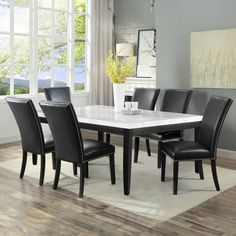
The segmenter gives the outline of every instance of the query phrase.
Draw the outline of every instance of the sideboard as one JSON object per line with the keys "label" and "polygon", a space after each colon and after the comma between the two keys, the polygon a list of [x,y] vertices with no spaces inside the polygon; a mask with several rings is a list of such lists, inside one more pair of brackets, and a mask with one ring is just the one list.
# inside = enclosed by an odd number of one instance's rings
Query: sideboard
{"label": "sideboard", "polygon": [[156,88],[156,78],[151,78],[153,77],[147,78],[133,77],[129,77],[127,78],[126,79],[126,88],[125,93],[126,97],[126,101],[130,100],[133,95],[135,88]]}

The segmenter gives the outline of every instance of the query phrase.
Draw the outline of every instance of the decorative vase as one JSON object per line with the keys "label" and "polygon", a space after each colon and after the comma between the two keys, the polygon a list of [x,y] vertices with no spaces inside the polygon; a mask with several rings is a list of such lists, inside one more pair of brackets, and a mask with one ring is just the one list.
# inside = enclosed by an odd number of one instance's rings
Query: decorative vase
{"label": "decorative vase", "polygon": [[115,112],[121,112],[122,109],[124,109],[124,105],[125,91],[125,85],[124,83],[118,84],[119,83],[114,83],[113,86],[114,102],[114,108]]}

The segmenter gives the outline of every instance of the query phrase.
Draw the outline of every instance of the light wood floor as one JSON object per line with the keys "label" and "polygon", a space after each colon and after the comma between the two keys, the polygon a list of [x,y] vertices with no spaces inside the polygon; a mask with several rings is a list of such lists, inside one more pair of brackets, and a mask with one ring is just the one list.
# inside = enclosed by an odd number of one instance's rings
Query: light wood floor
{"label": "light wood floor", "polygon": [[[87,198],[80,199],[74,194],[65,190],[55,191],[48,186],[39,187],[36,181],[26,176],[24,180],[20,180],[17,174],[7,170],[0,168],[0,235],[95,235],[169,235],[236,235],[236,186],[185,212],[165,222],[161,222],[136,215],[114,207],[108,206],[93,199]],[[18,158],[21,156],[19,143],[0,145],[0,162],[11,159]],[[218,165],[219,166],[236,170],[236,161],[219,158]],[[111,141],[116,144],[120,144],[120,139],[115,137]],[[156,146],[152,147],[153,155],[156,150]],[[90,134],[90,136],[96,137]]]}

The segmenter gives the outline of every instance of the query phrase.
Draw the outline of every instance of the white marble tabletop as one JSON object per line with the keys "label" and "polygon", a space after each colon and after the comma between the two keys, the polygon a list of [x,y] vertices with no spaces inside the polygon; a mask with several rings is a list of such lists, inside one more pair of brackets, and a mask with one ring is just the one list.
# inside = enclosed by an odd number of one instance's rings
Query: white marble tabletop
{"label": "white marble tabletop", "polygon": [[202,121],[202,116],[200,115],[185,114],[179,113],[175,113],[155,111],[151,111],[143,110],[141,114],[133,115],[126,115],[119,113],[114,112],[114,107],[110,106],[92,105],[94,106],[77,107],[75,110],[78,117],[78,121],[84,123],[113,127],[119,128],[130,129],[142,128],[147,127],[162,126],[166,125],[187,123],[198,122]]}

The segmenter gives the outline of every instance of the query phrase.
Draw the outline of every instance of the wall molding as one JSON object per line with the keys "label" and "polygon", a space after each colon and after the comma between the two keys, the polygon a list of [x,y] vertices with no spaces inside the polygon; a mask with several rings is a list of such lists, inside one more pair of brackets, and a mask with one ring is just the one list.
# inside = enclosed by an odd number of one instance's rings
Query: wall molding
{"label": "wall molding", "polygon": [[218,147],[217,152],[217,156],[226,158],[231,159],[236,159],[236,151],[229,150],[223,149],[219,149]]}
{"label": "wall molding", "polygon": [[20,141],[20,136],[10,136],[8,137],[0,138],[0,144],[12,143],[15,142]]}
{"label": "wall molding", "polygon": [[[236,159],[236,151],[223,149],[218,148],[217,151],[217,156],[220,157],[231,159]],[[20,141],[20,135],[16,136],[11,136],[4,138],[0,138],[0,144],[4,144],[13,142]],[[88,130],[84,131],[83,131],[86,137],[86,134],[94,135],[96,138],[96,132]],[[112,136],[114,136],[119,139],[120,136],[118,135],[112,134]],[[151,140],[150,139],[150,143],[155,144],[153,143],[158,144],[155,141]],[[143,141],[143,145],[145,145],[144,141],[141,139],[141,143]]]}

